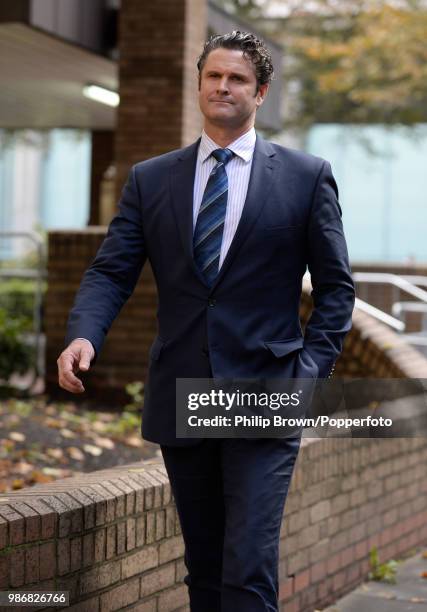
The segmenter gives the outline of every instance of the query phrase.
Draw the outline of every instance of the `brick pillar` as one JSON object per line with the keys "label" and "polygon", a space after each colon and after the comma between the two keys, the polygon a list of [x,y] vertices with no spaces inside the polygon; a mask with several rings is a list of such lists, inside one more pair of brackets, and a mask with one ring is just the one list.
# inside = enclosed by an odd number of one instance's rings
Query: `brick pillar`
{"label": "brick pillar", "polygon": [[84,230],[72,231],[62,231],[58,230],[49,232],[48,265],[48,289],[45,305],[46,360],[46,388],[49,395],[78,401],[97,400],[105,404],[122,404],[127,398],[124,389],[126,384],[133,381],[142,381],[146,375],[148,360],[148,353],[156,328],[156,320],[157,298],[154,286],[150,282],[152,275],[149,265],[145,268],[134,293],[124,307],[122,312],[113,324],[96,365],[84,377],[86,394],[73,396],[58,387],[56,359],[64,347],[64,338],[67,319],[83,274],[93,259],[105,236],[106,227],[89,227]]}
{"label": "brick pillar", "polygon": [[119,39],[120,51],[119,74],[121,103],[118,110],[115,152],[117,171],[117,190],[119,195],[131,166],[137,162],[189,144],[197,138],[202,128],[202,120],[198,105],[196,60],[201,51],[206,35],[206,0],[163,0],[159,3],[148,0],[122,0],[119,25]]}

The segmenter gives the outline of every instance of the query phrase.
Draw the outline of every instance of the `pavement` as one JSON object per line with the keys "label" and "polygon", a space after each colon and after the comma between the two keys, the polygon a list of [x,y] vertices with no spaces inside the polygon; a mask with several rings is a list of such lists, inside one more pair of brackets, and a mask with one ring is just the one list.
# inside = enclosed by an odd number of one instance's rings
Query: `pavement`
{"label": "pavement", "polygon": [[[408,559],[399,563],[396,575],[396,584],[389,584],[384,582],[372,581],[366,582],[327,608],[322,612],[427,612],[427,559],[422,556],[426,548],[419,550],[415,555]],[[424,572],[426,577],[422,577]]]}

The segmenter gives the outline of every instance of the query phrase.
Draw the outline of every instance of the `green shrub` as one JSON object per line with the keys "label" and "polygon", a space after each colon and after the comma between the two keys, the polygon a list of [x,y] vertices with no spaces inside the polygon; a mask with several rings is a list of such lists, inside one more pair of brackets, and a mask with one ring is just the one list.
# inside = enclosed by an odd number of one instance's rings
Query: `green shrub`
{"label": "green shrub", "polygon": [[25,317],[11,317],[4,308],[0,308],[0,379],[7,382],[13,373],[23,374],[28,371],[34,361],[34,348],[26,344],[24,336],[31,328],[31,320]]}
{"label": "green shrub", "polygon": [[399,562],[393,559],[386,562],[382,564],[379,561],[378,551],[376,546],[373,546],[369,553],[369,556],[371,572],[369,574],[369,579],[377,581],[381,581],[392,584],[396,583],[396,575],[398,564]]}
{"label": "green shrub", "polygon": [[[34,307],[36,283],[33,279],[22,279],[14,278],[12,279],[2,280],[0,288],[0,308],[3,308],[10,316],[26,318],[32,320],[34,316]],[[43,286],[43,294],[46,289],[46,284],[44,281]]]}

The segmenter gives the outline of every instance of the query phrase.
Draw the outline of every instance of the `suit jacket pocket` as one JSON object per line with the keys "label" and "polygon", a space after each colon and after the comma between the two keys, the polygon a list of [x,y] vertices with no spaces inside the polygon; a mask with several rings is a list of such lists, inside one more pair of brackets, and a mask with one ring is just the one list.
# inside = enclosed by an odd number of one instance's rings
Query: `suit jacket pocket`
{"label": "suit jacket pocket", "polygon": [[292,339],[273,341],[264,341],[265,346],[277,357],[282,357],[302,348],[304,343],[304,338],[302,337],[290,338]]}
{"label": "suit jacket pocket", "polygon": [[277,225],[273,226],[266,226],[264,229],[269,232],[272,231],[278,231],[297,230],[301,230],[303,229],[303,225]]}

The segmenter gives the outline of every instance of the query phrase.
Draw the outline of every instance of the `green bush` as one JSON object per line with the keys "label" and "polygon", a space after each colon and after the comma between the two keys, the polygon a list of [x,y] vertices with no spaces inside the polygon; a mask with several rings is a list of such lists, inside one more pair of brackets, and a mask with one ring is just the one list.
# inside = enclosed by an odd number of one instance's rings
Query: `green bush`
{"label": "green bush", "polygon": [[24,335],[31,329],[31,318],[11,316],[4,308],[0,308],[0,379],[7,382],[13,373],[23,374],[28,371],[34,361],[34,348],[25,343]]}
{"label": "green bush", "polygon": [[[36,284],[34,280],[28,279],[8,279],[2,281],[0,287],[0,308],[3,308],[11,316],[16,317],[20,317],[32,320],[34,316],[34,305]],[[43,293],[46,288],[43,282]]]}
{"label": "green bush", "polygon": [[369,553],[370,567],[371,571],[368,576],[370,580],[381,581],[392,584],[396,584],[396,575],[398,564],[399,562],[393,559],[386,562],[382,564],[379,561],[379,557],[377,547],[373,546]]}

